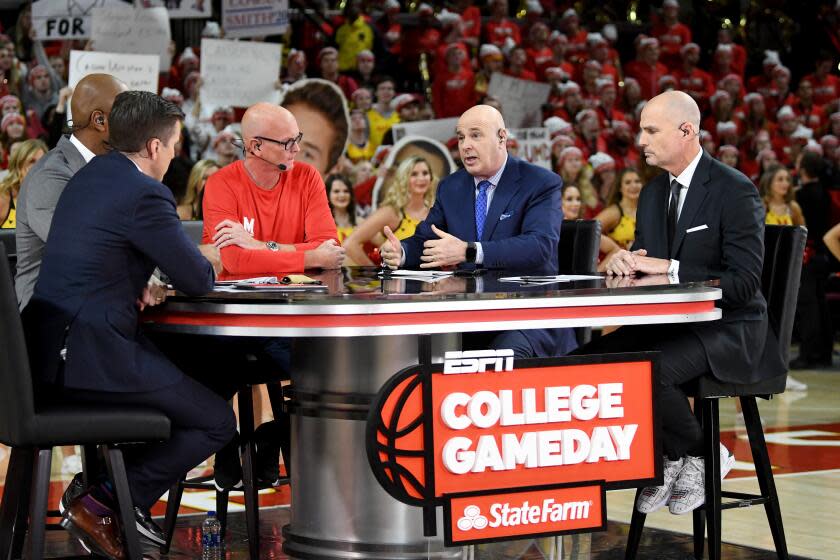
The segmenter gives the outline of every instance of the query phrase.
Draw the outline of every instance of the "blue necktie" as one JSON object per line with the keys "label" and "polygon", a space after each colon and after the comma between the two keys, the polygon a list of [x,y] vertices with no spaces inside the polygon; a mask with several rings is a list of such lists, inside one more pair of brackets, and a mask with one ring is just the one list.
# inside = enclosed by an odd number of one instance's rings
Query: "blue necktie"
{"label": "blue necktie", "polygon": [[479,181],[478,188],[478,193],[475,202],[475,211],[476,231],[477,235],[476,240],[480,241],[482,236],[487,212],[487,190],[491,184],[488,180]]}

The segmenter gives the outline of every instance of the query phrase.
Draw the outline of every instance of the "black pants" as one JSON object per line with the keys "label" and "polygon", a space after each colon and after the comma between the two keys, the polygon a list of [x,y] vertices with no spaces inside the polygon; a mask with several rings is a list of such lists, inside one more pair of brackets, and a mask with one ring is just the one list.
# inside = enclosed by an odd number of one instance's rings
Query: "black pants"
{"label": "black pants", "polygon": [[688,455],[701,456],[703,436],[701,428],[690,407],[686,395],[680,386],[711,371],[705,350],[699,338],[686,326],[675,325],[625,326],[578,349],[572,354],[593,354],[650,351],[661,351],[657,401],[661,417],[664,451],[672,461]]}
{"label": "black pants", "polygon": [[171,426],[170,440],[134,446],[125,449],[126,472],[134,505],[147,511],[162,495],[190,469],[213,454],[231,440],[236,432],[236,422],[232,409],[226,401],[202,384],[187,376],[183,376],[180,381],[166,387],[152,391],[136,393],[115,393],[63,388],[59,391],[55,398],[84,403],[97,404],[140,405],[158,410],[170,418]]}
{"label": "black pants", "polygon": [[797,333],[800,340],[800,358],[809,364],[818,365],[830,365],[832,360],[833,344],[833,332],[828,308],[825,297],[828,269],[825,256],[815,255],[808,264],[804,265],[802,269],[800,288],[798,294],[796,314],[796,321]]}

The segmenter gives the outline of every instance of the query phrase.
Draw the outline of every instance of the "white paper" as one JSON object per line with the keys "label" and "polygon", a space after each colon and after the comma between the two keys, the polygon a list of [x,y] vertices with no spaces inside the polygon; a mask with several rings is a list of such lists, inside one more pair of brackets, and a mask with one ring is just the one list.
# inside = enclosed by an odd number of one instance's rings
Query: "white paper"
{"label": "white paper", "polygon": [[488,94],[500,100],[505,118],[505,123],[509,129],[536,127],[540,127],[543,121],[542,114],[542,105],[546,103],[549,97],[551,87],[549,84],[515,78],[497,72],[492,74],[488,89]]}
{"label": "white paper", "polygon": [[201,44],[201,75],[203,83],[200,94],[203,105],[209,107],[247,107],[259,102],[277,103],[280,94],[275,87],[279,76],[282,45],[273,43],[248,42],[208,39],[204,38]]}
{"label": "white paper", "polygon": [[40,40],[71,39],[84,39],[90,37],[92,18],[91,12],[94,7],[132,5],[120,0],[88,0],[81,2],[62,0],[37,0],[32,5],[32,24],[35,31],[35,39]]}
{"label": "white paper", "polygon": [[444,144],[455,135],[458,118],[454,117],[452,118],[428,120],[393,124],[392,129],[394,144],[407,136],[420,136],[434,139]]}
{"label": "white paper", "polygon": [[70,54],[69,81],[69,86],[74,88],[83,77],[95,73],[103,73],[110,74],[123,81],[127,85],[129,90],[139,90],[157,93],[158,89],[159,57],[155,55],[145,55],[112,53],[93,51],[74,51]]}
{"label": "white paper", "polygon": [[161,6],[166,8],[170,19],[185,19],[189,18],[202,19],[212,17],[212,4],[211,0],[142,0],[141,4],[145,7],[157,7]]}
{"label": "white paper", "polygon": [[159,68],[168,70],[172,63],[169,48],[171,37],[169,15],[166,8],[160,7],[144,9],[125,6],[96,7],[92,11],[92,19],[91,38],[94,50],[104,52],[142,54],[153,54],[160,57]]}
{"label": "white paper", "polygon": [[530,276],[526,275],[524,276],[517,276],[500,278],[499,282],[514,282],[531,285],[537,285],[557,283],[568,282],[582,280],[600,280],[604,276],[596,275],[558,275]]}
{"label": "white paper", "polygon": [[222,25],[226,37],[239,38],[282,34],[286,32],[289,22],[288,0],[222,0]]}

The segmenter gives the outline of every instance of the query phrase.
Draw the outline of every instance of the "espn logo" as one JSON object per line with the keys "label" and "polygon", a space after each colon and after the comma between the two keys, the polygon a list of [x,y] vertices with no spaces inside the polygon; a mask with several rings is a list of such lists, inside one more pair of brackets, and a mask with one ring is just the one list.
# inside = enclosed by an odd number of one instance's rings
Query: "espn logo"
{"label": "espn logo", "polygon": [[496,372],[509,371],[513,370],[514,351],[510,349],[488,350],[454,351],[445,352],[443,374],[478,373],[485,372],[489,369]]}

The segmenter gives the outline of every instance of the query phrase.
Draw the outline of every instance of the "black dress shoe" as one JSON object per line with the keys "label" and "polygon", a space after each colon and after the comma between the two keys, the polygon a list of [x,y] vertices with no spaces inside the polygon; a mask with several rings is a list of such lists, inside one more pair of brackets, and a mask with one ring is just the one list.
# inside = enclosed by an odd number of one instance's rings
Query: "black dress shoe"
{"label": "black dress shoe", "polygon": [[232,440],[216,453],[214,463],[214,480],[217,491],[241,490],[243,477],[239,451],[240,449],[240,439],[237,433]]}
{"label": "black dress shoe", "polygon": [[71,481],[60,499],[58,508],[62,515],[73,501],[84,493],[86,489],[83,478],[83,473],[77,473]]}
{"label": "black dress shoe", "polygon": [[165,535],[163,531],[152,518],[150,514],[146,512],[139,507],[134,507],[134,514],[137,530],[141,537],[151,542],[156,545],[161,546],[166,543]]}

